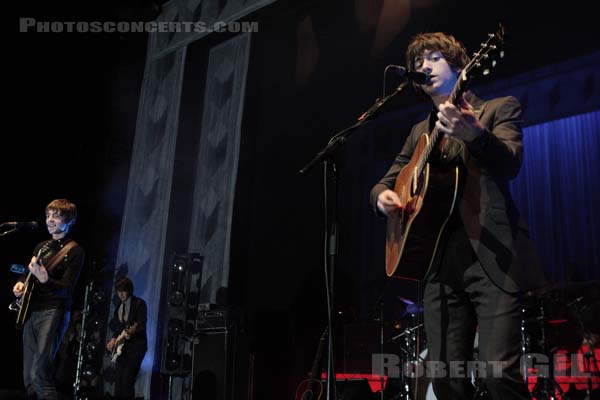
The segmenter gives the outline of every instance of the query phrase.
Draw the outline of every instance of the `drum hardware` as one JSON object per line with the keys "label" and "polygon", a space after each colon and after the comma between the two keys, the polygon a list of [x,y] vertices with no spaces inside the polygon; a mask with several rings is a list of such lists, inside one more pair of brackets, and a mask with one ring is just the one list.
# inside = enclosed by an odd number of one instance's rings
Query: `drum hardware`
{"label": "drum hardware", "polygon": [[[417,315],[422,311],[422,307],[419,307],[409,300],[398,297],[406,306],[403,317],[410,316],[410,323],[406,325],[401,333],[388,339],[390,343],[402,339],[399,346],[400,356],[401,373],[399,379],[400,391],[387,399],[392,400],[416,400],[413,396],[415,392],[411,387],[411,379],[416,380],[416,375],[413,370],[410,375],[405,372],[405,368],[409,365],[416,369],[422,360],[419,356],[419,341],[420,337],[419,330],[423,327],[423,323],[417,324]],[[384,353],[384,324],[383,301],[378,302],[379,319],[381,323],[380,334],[380,339],[381,353]],[[384,377],[382,376],[381,388],[384,388]],[[382,390],[381,395],[383,400],[384,391]]]}
{"label": "drum hardware", "polygon": [[[545,357],[544,361],[549,361],[543,366],[549,370],[543,377],[538,369],[537,381],[532,390],[532,396],[543,400],[554,399],[559,395],[564,396],[563,390],[555,379],[555,358],[563,349],[572,354],[577,353],[580,349],[584,352],[582,361],[584,371],[587,375],[587,399],[591,398],[591,393],[598,378],[598,364],[594,354],[595,332],[600,331],[596,311],[600,305],[600,281],[591,281],[587,282],[571,283],[564,286],[548,286],[526,294],[522,311],[521,330],[521,353],[532,361],[537,353]],[[528,382],[528,373],[527,366],[523,363],[523,376]],[[586,351],[582,348],[582,342],[591,344]]]}
{"label": "drum hardware", "polygon": [[[416,392],[418,385],[419,374],[415,373],[424,360],[420,352],[420,331],[424,324],[422,323],[417,323],[415,314],[411,314],[413,322],[411,326],[406,327],[401,333],[391,338],[390,341],[400,340],[399,346],[402,371],[400,378],[400,385],[402,389],[399,393],[392,397],[393,400],[413,400],[420,395]],[[407,373],[406,368],[410,368],[410,373]],[[414,390],[411,389],[414,384]]]}
{"label": "drum hardware", "polygon": [[[582,295],[567,305],[568,308],[573,310],[573,314],[582,333],[584,341],[587,345],[587,350],[583,355],[583,359],[584,373],[587,373],[587,377],[586,400],[590,400],[593,389],[593,384],[592,379],[593,376],[600,377],[600,371],[598,361],[595,356],[594,348],[597,341],[593,336],[594,336],[585,325],[581,303],[584,298]],[[593,365],[596,371],[592,371],[592,365]]]}
{"label": "drum hardware", "polygon": [[489,398],[489,393],[485,384],[484,380],[481,378],[476,378],[474,383],[475,385],[475,391],[473,397],[474,400],[485,400]]}
{"label": "drum hardware", "polygon": [[[542,376],[538,375],[536,382],[531,392],[532,396],[538,400],[555,400],[557,392],[562,399],[564,397],[564,393],[554,376],[554,354],[556,348],[550,349],[548,339],[547,322],[552,321],[546,314],[546,310],[547,306],[545,301],[542,301],[537,308],[539,313],[537,317],[529,318],[526,315],[528,310],[525,308],[522,309],[523,316],[521,324],[521,338],[522,342],[521,347],[523,354],[527,356],[532,346],[532,338],[528,335],[526,322],[533,322],[537,325],[539,338],[536,342],[536,349],[541,350],[541,354],[546,355],[549,361],[548,366],[548,376]],[[528,376],[527,363],[523,367],[523,375],[527,383]]]}

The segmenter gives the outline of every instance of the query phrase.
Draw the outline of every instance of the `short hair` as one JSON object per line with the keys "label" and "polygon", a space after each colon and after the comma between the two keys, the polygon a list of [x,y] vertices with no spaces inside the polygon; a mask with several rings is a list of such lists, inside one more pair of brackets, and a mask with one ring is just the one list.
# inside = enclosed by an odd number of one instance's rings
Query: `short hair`
{"label": "short hair", "polygon": [[48,204],[45,209],[46,213],[50,211],[57,211],[67,224],[70,226],[75,223],[77,216],[77,208],[75,204],[66,199],[55,199]]}
{"label": "short hair", "polygon": [[414,63],[416,57],[422,55],[424,51],[440,51],[450,66],[454,69],[461,69],[468,64],[470,58],[467,53],[466,47],[453,36],[442,32],[429,32],[417,34],[412,39],[406,50],[406,62],[410,70],[416,69]]}
{"label": "short hair", "polygon": [[134,288],[132,281],[127,277],[123,276],[123,277],[118,278],[116,282],[115,283],[115,290],[118,291],[123,291],[128,293],[132,295]]}

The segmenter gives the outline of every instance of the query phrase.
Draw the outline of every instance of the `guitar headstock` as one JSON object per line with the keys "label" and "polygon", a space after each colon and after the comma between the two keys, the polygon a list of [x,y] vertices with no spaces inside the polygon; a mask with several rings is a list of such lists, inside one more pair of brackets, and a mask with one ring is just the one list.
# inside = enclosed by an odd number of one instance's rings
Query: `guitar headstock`
{"label": "guitar headstock", "polygon": [[471,61],[465,66],[461,72],[461,80],[465,81],[470,79],[479,74],[483,76],[489,75],[500,59],[504,58],[504,46],[505,30],[501,23],[499,23],[496,32],[488,34],[487,40],[482,44],[477,52],[473,54]]}

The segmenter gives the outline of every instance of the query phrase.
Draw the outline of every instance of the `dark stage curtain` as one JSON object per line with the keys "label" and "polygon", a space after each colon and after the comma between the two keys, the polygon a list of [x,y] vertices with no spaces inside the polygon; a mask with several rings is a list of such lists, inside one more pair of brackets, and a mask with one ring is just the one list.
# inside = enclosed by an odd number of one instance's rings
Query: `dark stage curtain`
{"label": "dark stage curtain", "polygon": [[600,279],[600,182],[600,110],[524,128],[524,161],[520,174],[511,184],[511,190],[518,207],[529,222],[532,237],[538,250],[547,278],[553,283],[559,284]]}

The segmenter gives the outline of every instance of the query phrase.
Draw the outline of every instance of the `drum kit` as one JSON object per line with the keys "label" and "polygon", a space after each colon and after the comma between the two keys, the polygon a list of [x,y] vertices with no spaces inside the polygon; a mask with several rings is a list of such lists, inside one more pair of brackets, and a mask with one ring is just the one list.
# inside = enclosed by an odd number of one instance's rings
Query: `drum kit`
{"label": "drum kit", "polygon": [[578,398],[589,399],[598,394],[600,383],[599,363],[597,357],[600,353],[600,280],[557,286],[548,286],[526,294],[523,303],[521,329],[522,373],[529,385],[532,396],[538,400]]}
{"label": "drum kit", "polygon": [[423,373],[422,369],[427,358],[427,349],[425,345],[424,325],[422,321],[423,305],[419,302],[414,302],[410,299],[398,296],[396,298],[404,308],[398,325],[402,329],[388,340],[394,344],[400,357],[401,372],[400,376],[393,379],[388,379],[383,397],[392,400],[435,400],[430,380]]}
{"label": "drum kit", "polygon": [[[521,330],[522,372],[533,398],[537,400],[583,399],[588,400],[600,395],[600,365],[597,359],[600,355],[600,280],[559,286],[551,286],[526,293],[523,299]],[[432,400],[436,398],[432,391],[430,379],[423,374],[413,374],[424,366],[427,356],[426,340],[422,320],[423,305],[398,296],[405,310],[402,316],[402,330],[390,339],[398,350],[403,370],[398,379],[388,379],[383,398],[398,400]],[[477,398],[486,399],[485,389],[478,386],[478,382],[474,380]],[[477,337],[474,344],[476,354]]]}

